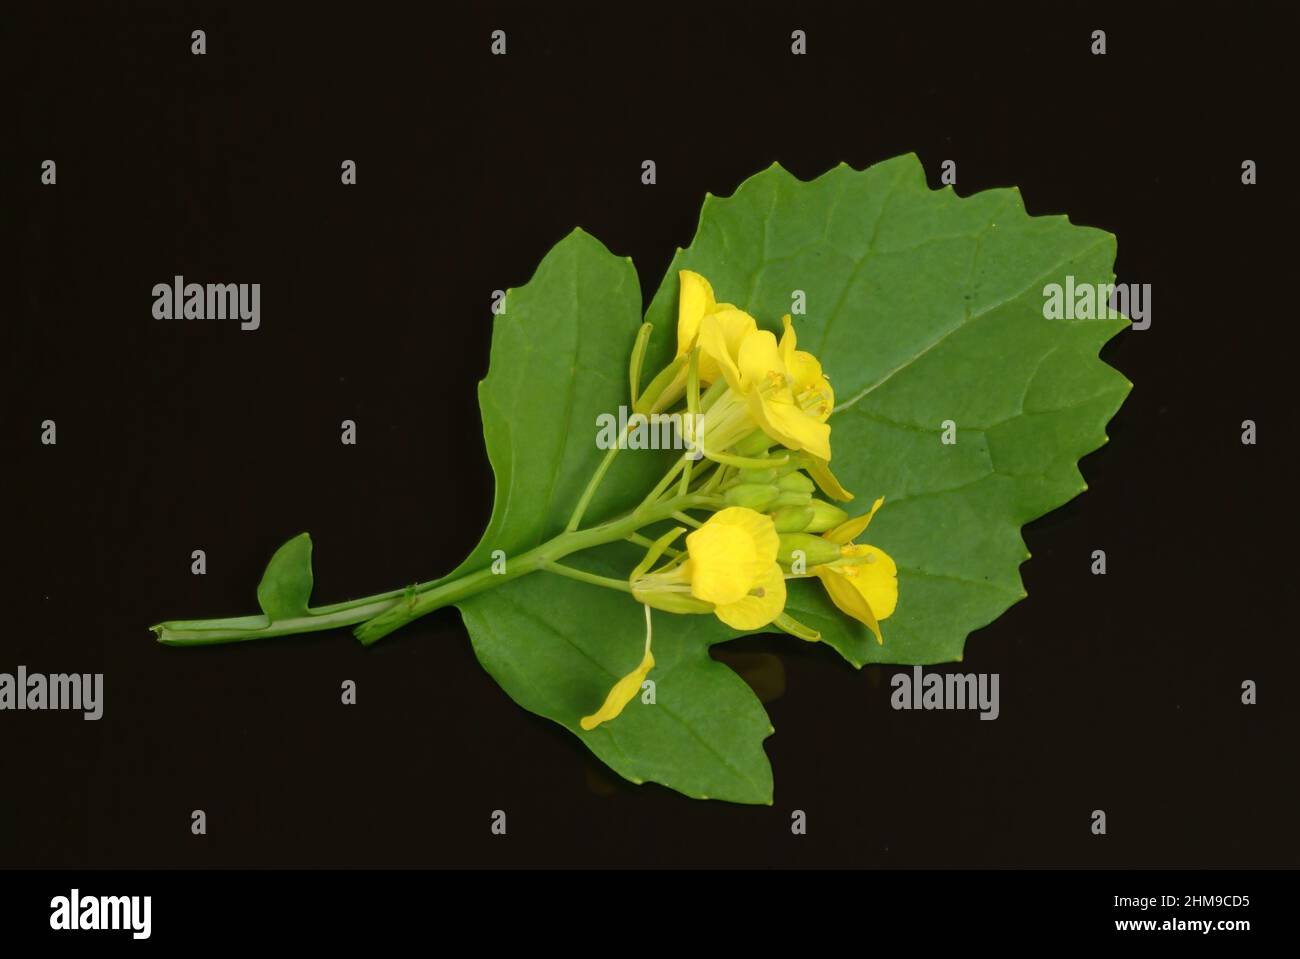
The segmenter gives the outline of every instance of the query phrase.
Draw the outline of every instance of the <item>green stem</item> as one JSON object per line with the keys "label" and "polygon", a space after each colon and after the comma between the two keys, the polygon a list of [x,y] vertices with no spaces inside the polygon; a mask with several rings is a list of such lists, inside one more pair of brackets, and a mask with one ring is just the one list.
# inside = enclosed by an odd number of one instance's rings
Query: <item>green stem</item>
{"label": "green stem", "polygon": [[672,483],[677,475],[689,460],[689,452],[678,459],[656,486],[645,498],[637,508],[636,512],[646,509],[653,505],[665,492]]}
{"label": "green stem", "polygon": [[160,643],[176,646],[202,646],[284,636],[364,624],[356,631],[358,639],[367,646],[408,622],[444,606],[455,604],[476,594],[551,565],[570,554],[627,538],[642,528],[668,518],[678,510],[695,508],[711,498],[692,494],[658,503],[651,502],[613,520],[584,530],[567,531],[516,558],[509,559],[503,572],[495,573],[490,566],[451,580],[439,579],[346,602],[308,610],[307,615],[268,623],[264,615],[198,620],[170,621],[152,627]]}
{"label": "green stem", "polygon": [[364,599],[308,611],[308,616],[281,620],[269,624],[265,615],[189,621],[171,621],[152,627],[161,643],[174,646],[196,646],[228,643],[312,632],[354,625],[386,611],[409,591],[397,590]]}
{"label": "green stem", "polygon": [[[630,535],[625,539],[633,544],[649,548],[655,546],[655,542],[647,537],[635,533]],[[681,555],[681,551],[673,548],[668,548],[664,551],[667,555],[674,556]]]}
{"label": "green stem", "polygon": [[[486,589],[547,567],[570,554],[621,540],[645,526],[667,519],[679,510],[692,508],[709,498],[689,495],[657,503],[651,501],[616,519],[594,527],[562,533],[549,541],[508,562],[506,571],[497,574],[485,569],[402,600],[359,627],[354,633],[363,644],[369,645],[409,622],[444,606],[453,604]],[[670,481],[676,471],[670,471],[666,478]]]}
{"label": "green stem", "polygon": [[631,588],[626,581],[597,575],[559,563],[553,562],[546,564],[541,568],[545,571],[555,573],[572,579],[590,584],[630,593]]}
{"label": "green stem", "polygon": [[622,444],[622,437],[608,450],[590,479],[565,528],[565,532],[571,532],[577,529],[591,500],[602,482]]}
{"label": "green stem", "polygon": [[[698,347],[691,350],[688,370],[687,393],[687,417],[689,417],[692,447],[701,448],[703,440],[703,431],[695,432],[701,418],[700,413],[699,378],[698,372],[700,352]],[[678,491],[679,495],[685,495],[689,490],[694,460],[688,456],[684,464]]]}

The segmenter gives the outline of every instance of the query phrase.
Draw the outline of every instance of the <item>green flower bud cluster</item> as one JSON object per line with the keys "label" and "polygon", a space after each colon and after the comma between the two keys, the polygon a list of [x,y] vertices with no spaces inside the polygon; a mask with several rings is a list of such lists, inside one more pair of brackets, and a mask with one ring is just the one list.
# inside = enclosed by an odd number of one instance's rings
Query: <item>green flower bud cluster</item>
{"label": "green flower bud cluster", "polygon": [[[774,522],[778,533],[820,533],[834,528],[848,519],[847,511],[814,495],[816,487],[813,481],[802,471],[803,461],[798,455],[787,457],[787,462],[767,468],[740,468],[720,489],[725,505],[743,507],[768,514]],[[766,459],[767,446],[771,441],[760,431],[743,440],[737,447],[747,458]]]}

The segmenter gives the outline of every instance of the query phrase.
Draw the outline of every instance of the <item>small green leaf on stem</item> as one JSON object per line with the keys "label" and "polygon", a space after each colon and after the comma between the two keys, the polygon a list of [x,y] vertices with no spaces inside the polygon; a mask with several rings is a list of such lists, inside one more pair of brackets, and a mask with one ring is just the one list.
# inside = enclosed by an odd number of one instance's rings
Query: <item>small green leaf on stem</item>
{"label": "small green leaf on stem", "polygon": [[304,532],[290,539],[277,550],[268,564],[257,589],[258,602],[263,612],[271,622],[301,617],[308,615],[308,605],[313,585],[313,576],[311,562],[312,542],[309,534]]}

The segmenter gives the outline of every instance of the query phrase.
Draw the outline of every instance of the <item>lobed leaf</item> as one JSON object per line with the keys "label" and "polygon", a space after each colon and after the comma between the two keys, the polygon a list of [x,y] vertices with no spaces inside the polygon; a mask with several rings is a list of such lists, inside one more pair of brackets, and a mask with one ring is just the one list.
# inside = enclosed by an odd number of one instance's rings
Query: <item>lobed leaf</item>
{"label": "lobed leaf", "polygon": [[[1045,320],[1043,287],[1073,275],[1077,284],[1114,282],[1115,237],[1101,230],[1073,225],[1065,216],[1029,216],[1016,189],[991,190],[961,199],[949,188],[929,190],[919,159],[908,154],[856,172],[843,164],[806,183],[776,165],[748,180],[729,199],[707,198],[692,246],[678,252],[648,311],[647,321],[667,329],[676,315],[677,270],[690,268],[710,278],[720,299],[732,302],[776,330],[797,289],[805,294],[807,314],[794,317],[801,345],[821,358],[838,398],[832,420],[833,470],[860,502],[887,497],[865,537],[899,562],[900,599],[896,613],[883,624],[887,642],[879,647],[865,627],[840,615],[816,582],[792,583],[788,608],[852,662],[936,663],[961,659],[966,636],[1025,596],[1018,567],[1028,556],[1020,526],[1065,503],[1087,487],[1076,465],[1080,457],[1106,443],[1105,427],[1132,385],[1098,357],[1099,349],[1127,320]],[[956,444],[940,443],[945,419],[956,423]]]}
{"label": "lobed leaf", "polygon": [[[1030,217],[1016,190],[993,190],[966,198],[928,188],[919,161],[909,154],[857,172],[843,165],[808,183],[775,165],[747,181],[729,199],[707,198],[692,246],[678,252],[646,314],[656,329],[646,361],[651,373],[673,355],[678,269],[694,269],[711,279],[720,300],[735,303],[774,330],[801,290],[808,312],[795,318],[801,345],[820,356],[838,394],[832,422],[835,472],[863,503],[887,497],[866,538],[899,562],[900,600],[879,647],[864,627],[838,613],[815,582],[792,582],[788,609],[851,662],[931,663],[961,659],[966,637],[1025,595],[1018,566],[1028,556],[1019,528],[1085,489],[1076,461],[1106,441],[1105,429],[1131,385],[1097,357],[1099,350],[1126,322],[1046,320],[1042,287],[1073,275],[1079,283],[1113,282],[1114,237],[1059,217]],[[771,803],[773,780],[761,742],[772,730],[762,706],[738,676],[708,656],[708,647],[737,635],[711,617],[655,615],[656,702],[634,701],[618,719],[587,734],[577,722],[642,655],[642,613],[627,596],[538,572],[460,603],[477,657],[517,703],[566,727],[618,773],[635,782],[657,781],[691,796]],[[634,269],[580,230],[550,251],[528,285],[510,292],[494,327],[491,367],[479,390],[485,437],[497,484],[493,515],[483,540],[456,573],[488,565],[496,548],[514,556],[558,533],[601,455],[595,446],[596,416],[626,403],[626,359],[640,323],[640,294]],[[599,520],[633,505],[662,473],[667,458],[639,451],[619,456],[588,516]],[[582,562],[601,575],[625,577],[637,553],[612,548]],[[945,419],[956,423],[956,444],[940,442]]]}

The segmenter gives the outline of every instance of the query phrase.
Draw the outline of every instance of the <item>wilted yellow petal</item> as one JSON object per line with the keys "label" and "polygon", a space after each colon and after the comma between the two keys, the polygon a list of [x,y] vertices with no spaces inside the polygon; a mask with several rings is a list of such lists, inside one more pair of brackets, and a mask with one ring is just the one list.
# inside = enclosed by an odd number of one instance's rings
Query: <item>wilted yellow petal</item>
{"label": "wilted yellow petal", "polygon": [[850,543],[865,530],[873,517],[884,501],[884,497],[878,497],[867,513],[849,520],[823,534],[825,538],[837,544],[843,545]]}
{"label": "wilted yellow petal", "polygon": [[736,602],[716,605],[715,613],[720,620],[733,628],[741,630],[759,629],[772,623],[783,611],[787,596],[785,581],[781,567],[774,562],[769,568],[766,576],[756,583],[746,595]]}
{"label": "wilted yellow petal", "polygon": [[596,713],[581,718],[580,725],[582,729],[589,731],[603,723],[615,719],[638,693],[648,673],[655,664],[651,649],[650,608],[646,606],[647,635],[643,659],[636,669],[619,679],[610,690],[602,706]]}

